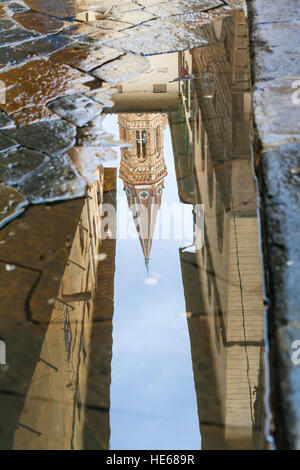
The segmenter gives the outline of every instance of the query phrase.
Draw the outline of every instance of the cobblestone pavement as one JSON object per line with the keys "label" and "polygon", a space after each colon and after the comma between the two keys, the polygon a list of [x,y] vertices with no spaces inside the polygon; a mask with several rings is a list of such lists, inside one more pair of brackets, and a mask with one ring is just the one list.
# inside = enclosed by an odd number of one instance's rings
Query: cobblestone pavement
{"label": "cobblestone pavement", "polygon": [[[112,97],[117,91],[118,83],[146,71],[149,66],[146,55],[182,50],[200,46],[206,43],[201,27],[210,22],[227,15],[235,8],[242,7],[244,2],[237,0],[225,1],[217,0],[172,0],[167,3],[154,0],[128,1],[97,1],[87,0],[83,2],[65,1],[32,0],[15,2],[1,0],[0,11],[0,122],[1,182],[0,228],[5,225],[32,204],[82,197],[86,192],[86,184],[93,183],[93,172],[103,160],[115,158],[116,154],[111,145],[126,145],[126,142],[116,142],[101,130],[102,109],[113,105]],[[90,137],[80,140],[78,129]]]}
{"label": "cobblestone pavement", "polygon": [[[124,80],[130,79],[133,91],[129,100],[136,101],[136,90],[149,70],[149,56],[158,54],[160,72],[175,92],[158,92],[160,81],[151,81],[151,101],[167,110],[161,103],[168,94],[174,95],[176,106],[168,117],[175,144],[174,162],[178,165],[178,195],[192,205],[197,186],[197,201],[202,201],[208,209],[206,235],[210,243],[197,260],[180,250],[182,277],[189,301],[186,306],[195,374],[194,380],[197,396],[203,448],[224,448],[224,443],[232,448],[263,448],[266,444],[264,437],[264,381],[263,310],[259,248],[257,242],[256,201],[250,159],[249,123],[251,114],[247,20],[242,12],[231,11],[245,7],[242,1],[197,0],[85,1],[50,1],[4,2],[0,2],[0,65],[0,73],[6,96],[0,106],[0,166],[1,220],[0,255],[1,339],[7,346],[7,363],[1,366],[1,405],[0,448],[108,448],[112,341],[112,317],[114,313],[114,280],[116,240],[100,240],[98,229],[100,204],[120,205],[116,198],[117,169],[98,166],[117,157],[115,148],[129,145],[104,131],[106,113],[116,113],[118,100],[126,95]],[[191,93],[191,80],[178,88],[178,61],[198,77],[198,85]],[[194,168],[179,167],[187,154],[195,160],[199,178],[196,183]],[[192,124],[191,142],[196,135],[197,144],[190,153],[183,130]],[[179,103],[194,103],[184,110],[183,122],[178,126]],[[223,303],[229,311],[227,337],[221,313]],[[139,92],[139,109],[132,112],[144,112],[144,101]],[[125,250],[127,258],[134,268],[137,259]],[[209,89],[213,80],[215,101]],[[185,49],[183,54],[166,54]],[[219,389],[227,391],[219,399]],[[203,321],[206,310],[209,323]],[[222,372],[217,380],[217,368]]]}

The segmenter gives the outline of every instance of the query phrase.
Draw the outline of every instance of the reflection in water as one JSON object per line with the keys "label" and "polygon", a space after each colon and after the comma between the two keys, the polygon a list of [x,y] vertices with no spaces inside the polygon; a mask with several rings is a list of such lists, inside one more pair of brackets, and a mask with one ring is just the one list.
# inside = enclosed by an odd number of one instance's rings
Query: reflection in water
{"label": "reflection in water", "polygon": [[[151,253],[151,261],[147,275],[137,239],[117,239],[115,287],[116,291],[114,320],[111,401],[111,449],[117,449],[161,449],[200,448],[201,441],[197,419],[197,409],[188,333],[186,326],[185,305],[179,260],[177,254],[179,248],[185,241],[172,237],[164,240],[159,234],[169,208],[178,201],[174,163],[169,127],[166,123],[164,134],[164,161],[169,173],[163,178],[165,186],[162,196],[162,202],[157,218]],[[122,190],[118,191],[118,208],[122,203]],[[192,226],[191,209],[188,222]],[[119,184],[121,188],[123,181],[119,178]],[[178,225],[179,219],[174,224]]]}
{"label": "reflection in water", "polygon": [[109,239],[101,240],[98,206],[104,202],[115,204],[114,194],[116,175],[114,169],[106,169],[104,174],[99,174],[99,181],[90,188],[82,209],[80,218],[60,286],[57,298],[48,300],[53,306],[51,317],[38,360],[14,436],[13,449],[77,449],[95,447],[105,449],[109,443],[109,402],[111,339],[112,331],[111,324],[113,312],[113,285],[115,240]]}
{"label": "reflection in water", "polygon": [[250,110],[250,86],[246,23],[242,14],[238,13],[232,18],[211,27],[211,33],[221,39],[216,44],[182,54],[179,61],[197,76],[209,69],[215,77],[208,94],[206,81],[185,82],[181,86],[181,100],[178,113],[172,113],[173,140],[178,139],[178,133],[186,135],[187,153],[192,155],[190,172],[179,151],[175,156],[181,199],[190,204],[205,204],[205,246],[194,253],[180,252],[181,263],[187,308],[199,418],[202,440],[202,448],[212,449],[217,448],[260,448],[264,446],[263,429],[262,403],[264,398],[261,368],[263,367],[264,336],[263,327],[263,302],[257,225],[255,188],[252,175],[249,136]]}
{"label": "reflection in water", "polygon": [[[118,183],[116,169],[100,167],[98,181],[91,186],[86,199],[50,206],[48,210],[35,207],[3,229],[2,238],[6,240],[7,258],[2,264],[16,262],[15,278],[3,277],[13,294],[23,285],[31,291],[22,304],[12,299],[2,305],[1,325],[11,367],[1,369],[0,408],[1,423],[6,422],[8,427],[0,433],[0,448],[31,449],[136,449],[140,448],[197,449],[242,449],[265,448],[263,300],[256,214],[256,197],[251,166],[249,131],[251,111],[249,68],[246,22],[242,12],[205,27],[208,45],[191,51],[150,58],[151,69],[134,83],[130,80],[120,85],[113,114],[107,118],[115,127],[115,134],[133,145],[122,149]],[[204,246],[190,239],[161,240],[153,235],[159,233],[158,218],[167,211],[162,201],[168,205],[178,203],[196,213],[198,204],[204,204]],[[121,180],[123,184],[148,269],[151,250],[151,270],[147,279],[136,240],[116,240],[103,237],[99,209],[104,204],[121,207]],[[21,263],[16,257],[11,234],[20,223],[30,225],[20,239],[30,257]],[[182,67],[198,79],[174,81]],[[41,245],[46,253],[35,265],[30,259]],[[51,246],[53,224],[57,232],[55,248]],[[188,222],[191,235],[197,220],[191,217]],[[41,220],[39,230],[32,231],[37,217]],[[68,257],[62,247],[65,242],[70,250]],[[175,217],[174,225],[183,223]]]}
{"label": "reflection in water", "polygon": [[61,282],[57,298],[50,298],[48,302],[53,305],[51,317],[35,370],[26,397],[24,407],[15,430],[13,445],[13,449],[59,449],[80,448],[82,444],[83,418],[84,410],[81,410],[81,402],[85,400],[87,373],[87,363],[89,352],[89,343],[91,323],[89,319],[90,315],[91,299],[94,295],[96,287],[96,274],[95,253],[98,249],[99,239],[97,228],[99,224],[97,217],[97,207],[101,199],[101,190],[103,175],[99,175],[99,182],[92,187],[84,204],[69,256]]}
{"label": "reflection in water", "polygon": [[135,224],[140,240],[144,256],[146,267],[148,270],[152,243],[158,211],[161,205],[161,201],[164,184],[163,179],[167,175],[167,171],[164,159],[163,134],[163,127],[167,121],[167,117],[160,114],[135,114],[119,114],[119,118],[120,138],[132,144],[132,147],[121,149],[121,155],[120,176],[124,182],[124,189],[127,195],[128,203],[130,209],[133,215]]}

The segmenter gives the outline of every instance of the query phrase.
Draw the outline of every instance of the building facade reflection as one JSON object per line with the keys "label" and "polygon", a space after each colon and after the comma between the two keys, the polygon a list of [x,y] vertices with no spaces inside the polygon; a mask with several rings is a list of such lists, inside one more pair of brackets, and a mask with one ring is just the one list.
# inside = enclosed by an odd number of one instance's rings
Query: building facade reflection
{"label": "building facade reflection", "polygon": [[179,111],[170,113],[169,121],[171,126],[177,174],[179,195],[183,202],[191,204],[204,204],[204,248],[193,253],[182,250],[180,254],[190,337],[200,425],[203,449],[248,449],[265,447],[264,425],[264,310],[256,206],[256,191],[252,172],[250,147],[251,97],[247,27],[246,20],[242,12],[236,12],[231,18],[227,18],[209,26],[206,30],[211,45],[180,54],[179,67],[183,65],[190,73],[204,78],[181,83]]}
{"label": "building facade reflection", "polygon": [[13,448],[29,450],[56,449],[108,449],[110,436],[109,417],[112,345],[113,288],[114,278],[115,239],[101,239],[99,206],[104,203],[116,205],[116,170],[99,167],[99,180],[91,186],[85,199],[74,237],[71,243],[70,253],[60,285],[57,297],[48,301],[53,304],[51,316],[38,359],[26,396],[24,406],[19,418],[13,438]]}

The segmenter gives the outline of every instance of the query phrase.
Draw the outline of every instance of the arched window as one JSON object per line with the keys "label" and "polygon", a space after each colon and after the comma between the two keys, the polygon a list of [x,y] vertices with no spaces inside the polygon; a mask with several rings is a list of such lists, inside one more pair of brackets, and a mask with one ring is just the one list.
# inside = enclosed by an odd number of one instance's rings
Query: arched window
{"label": "arched window", "polygon": [[147,141],[146,135],[146,131],[144,130],[138,131],[140,130],[136,131],[136,139],[137,153],[137,157],[145,159],[146,157],[146,139]]}

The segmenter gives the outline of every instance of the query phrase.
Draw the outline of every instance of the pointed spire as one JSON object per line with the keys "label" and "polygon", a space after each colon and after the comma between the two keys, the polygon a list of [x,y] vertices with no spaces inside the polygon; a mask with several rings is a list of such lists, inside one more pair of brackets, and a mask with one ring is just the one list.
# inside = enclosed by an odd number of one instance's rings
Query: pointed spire
{"label": "pointed spire", "polygon": [[150,259],[145,257],[145,264],[147,271],[147,277],[149,277],[149,263]]}
{"label": "pointed spire", "polygon": [[120,176],[124,182],[129,207],[132,212],[143,253],[147,272],[149,273],[150,254],[157,216],[161,203],[163,184],[163,180],[167,173],[167,170],[164,159],[163,136],[163,128],[166,123],[167,115],[156,113],[144,113],[140,114],[132,113],[119,114],[120,136],[130,142],[132,146],[130,150],[126,149],[121,149],[121,157]]}

